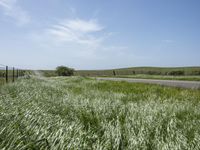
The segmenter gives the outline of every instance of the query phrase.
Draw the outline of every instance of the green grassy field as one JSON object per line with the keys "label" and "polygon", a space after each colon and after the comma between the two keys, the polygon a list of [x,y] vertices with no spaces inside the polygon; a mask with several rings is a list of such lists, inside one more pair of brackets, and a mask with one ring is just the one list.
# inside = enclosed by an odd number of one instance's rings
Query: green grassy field
{"label": "green grassy field", "polygon": [[139,74],[156,75],[171,75],[169,74],[177,71],[181,71],[185,74],[183,75],[199,75],[200,77],[200,67],[182,67],[170,68],[152,67],[133,67],[131,68],[123,68],[119,69],[103,70],[78,70],[74,73],[77,75],[84,76],[113,76],[113,70],[114,70],[116,75],[132,75]]}
{"label": "green grassy field", "polygon": [[[147,67],[136,67],[134,68],[126,68],[111,70],[76,70],[74,74],[76,76],[86,76],[84,77],[91,76],[109,77],[113,77],[132,78],[149,79],[153,79],[172,80],[181,80],[196,81],[200,81],[200,67],[187,67],[171,68],[167,68]],[[56,77],[57,75],[55,71],[56,70],[39,70],[39,71],[43,76],[48,77]],[[184,73],[184,75],[169,75],[175,72],[175,73],[181,71],[181,73]],[[115,71],[115,76],[114,74]]]}
{"label": "green grassy field", "polygon": [[75,77],[68,78],[60,77],[54,78],[41,78],[21,79],[14,83],[5,85],[0,87],[0,149],[10,150],[27,149],[35,149],[40,150],[50,149],[55,150],[59,149],[63,150],[68,149],[129,149],[154,150],[175,149],[180,150],[185,149],[190,150],[200,149],[200,130],[199,126],[200,122],[200,91],[165,87],[154,85],[139,84],[123,82],[99,81],[87,78]]}
{"label": "green grassy field", "polygon": [[54,70],[39,70],[39,71],[43,76],[48,77],[56,77],[57,75],[56,71]]}
{"label": "green grassy field", "polygon": [[5,79],[1,78],[0,79],[0,85],[4,84],[5,83]]}

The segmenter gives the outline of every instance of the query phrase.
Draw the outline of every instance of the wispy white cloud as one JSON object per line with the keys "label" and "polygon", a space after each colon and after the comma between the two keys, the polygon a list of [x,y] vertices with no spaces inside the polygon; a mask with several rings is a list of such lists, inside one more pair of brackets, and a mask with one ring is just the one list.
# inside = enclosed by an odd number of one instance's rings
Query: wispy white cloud
{"label": "wispy white cloud", "polygon": [[22,25],[26,24],[30,22],[30,17],[25,10],[24,10],[19,6],[17,2],[19,1],[15,0],[0,0],[0,7],[2,8],[3,12],[5,15],[14,19],[16,24],[18,25]]}
{"label": "wispy white cloud", "polygon": [[172,40],[164,39],[166,40],[162,40],[162,42],[167,43],[174,43],[174,41]]}
{"label": "wispy white cloud", "polygon": [[47,37],[53,38],[55,42],[58,42],[62,44],[66,42],[72,42],[78,44],[82,44],[89,47],[96,47],[101,43],[104,38],[103,36],[99,37],[96,34],[96,33],[101,31],[104,29],[103,26],[100,25],[97,20],[92,20],[86,21],[88,20],[75,19],[71,19],[73,20],[66,20],[62,21],[57,24],[55,24],[44,30],[44,35]]}
{"label": "wispy white cloud", "polygon": [[[98,20],[96,19],[85,20],[81,19],[71,19],[67,20],[63,20],[49,26],[49,27],[42,29],[42,30],[32,34],[30,38],[35,42],[37,46],[41,46],[44,51],[47,50],[58,55],[60,60],[68,58],[69,63],[73,64],[73,65],[78,67],[83,66],[89,66],[93,63],[105,64],[109,62],[109,64],[113,63],[113,66],[117,64],[122,55],[122,57],[126,58],[126,61],[132,61],[132,56],[130,50],[127,46],[120,46],[122,45],[112,43],[111,37],[120,36],[115,32],[107,32],[104,25],[100,24]],[[73,61],[76,59],[80,61],[76,63]]]}
{"label": "wispy white cloud", "polygon": [[96,20],[90,20],[88,21],[77,19],[73,20],[68,20],[62,24],[60,25],[63,25],[75,31],[86,33],[93,32],[101,31],[103,28],[102,26],[98,24]]}

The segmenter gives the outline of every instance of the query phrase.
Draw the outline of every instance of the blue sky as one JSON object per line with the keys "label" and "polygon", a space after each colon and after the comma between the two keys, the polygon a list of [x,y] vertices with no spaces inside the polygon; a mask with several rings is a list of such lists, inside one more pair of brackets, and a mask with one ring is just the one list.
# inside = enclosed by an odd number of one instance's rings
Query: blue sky
{"label": "blue sky", "polygon": [[0,0],[0,63],[23,68],[38,69],[53,69],[59,65],[64,65],[78,69],[103,69],[142,66],[161,66],[165,67],[186,66],[200,66],[200,0],[108,0],[42,0]]}

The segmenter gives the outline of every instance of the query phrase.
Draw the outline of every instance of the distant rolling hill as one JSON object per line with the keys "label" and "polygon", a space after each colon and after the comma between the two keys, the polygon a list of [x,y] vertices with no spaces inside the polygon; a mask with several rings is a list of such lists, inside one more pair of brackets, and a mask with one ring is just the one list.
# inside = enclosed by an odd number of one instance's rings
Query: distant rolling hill
{"label": "distant rolling hill", "polygon": [[116,69],[100,70],[77,70],[75,73],[75,75],[88,76],[103,76],[120,75],[125,75],[142,74],[159,75],[200,75],[200,66],[197,66],[193,67],[139,67],[121,68]]}

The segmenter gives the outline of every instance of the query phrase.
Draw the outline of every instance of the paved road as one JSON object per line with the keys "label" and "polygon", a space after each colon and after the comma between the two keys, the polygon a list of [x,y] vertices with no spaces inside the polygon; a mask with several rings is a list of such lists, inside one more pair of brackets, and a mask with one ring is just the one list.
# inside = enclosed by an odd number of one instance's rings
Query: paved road
{"label": "paved road", "polygon": [[200,81],[186,81],[170,80],[162,80],[146,79],[141,79],[125,78],[114,78],[96,77],[97,80],[104,80],[119,81],[124,81],[138,83],[143,83],[156,84],[175,87],[185,88],[196,89],[200,89]]}

